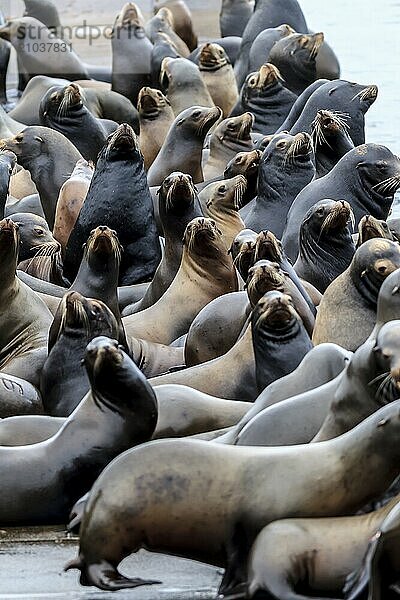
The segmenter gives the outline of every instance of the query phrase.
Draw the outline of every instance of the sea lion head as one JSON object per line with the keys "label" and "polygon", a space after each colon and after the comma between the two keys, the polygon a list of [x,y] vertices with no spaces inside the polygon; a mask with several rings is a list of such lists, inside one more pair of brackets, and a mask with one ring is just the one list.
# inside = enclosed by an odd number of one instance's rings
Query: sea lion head
{"label": "sea lion head", "polygon": [[175,58],[167,56],[162,60],[161,64],[159,81],[162,89],[166,92],[173,85],[180,87],[186,86],[187,81],[196,80],[202,77],[196,64],[189,60],[181,57]]}
{"label": "sea lion head", "polygon": [[190,255],[194,255],[201,259],[204,258],[208,259],[217,258],[225,252],[222,240],[222,233],[218,228],[214,220],[202,217],[196,217],[187,225],[183,240],[184,248]]}
{"label": "sea lion head", "polygon": [[290,336],[299,329],[301,322],[300,318],[294,307],[293,302],[290,296],[279,291],[268,291],[259,301],[253,310],[252,317],[252,328],[253,332],[266,337],[274,337],[279,336],[280,339],[285,339],[285,334]]}
{"label": "sea lion head", "polygon": [[46,117],[50,117],[53,119],[61,120],[67,115],[71,116],[83,109],[83,91],[80,86],[74,83],[68,85],[61,88],[58,86],[54,86],[47,91],[40,104],[39,110],[40,116],[44,123],[48,123]]}
{"label": "sea lion head", "polygon": [[291,73],[297,81],[299,79],[311,82],[316,79],[316,58],[324,40],[324,34],[320,32],[313,34],[306,34],[296,33],[282,38],[275,43],[271,50],[269,57],[270,62],[276,65],[287,81]]}
{"label": "sea lion head", "polygon": [[158,191],[160,207],[160,212],[162,211],[179,217],[185,214],[190,206],[192,206],[198,196],[191,175],[179,172],[173,172],[164,179]]}
{"label": "sea lion head", "polygon": [[258,171],[262,154],[260,150],[253,150],[249,152],[240,152],[233,158],[228,163],[224,172],[224,178],[230,178],[240,174],[246,177],[247,180],[258,174]]}
{"label": "sea lion head", "polygon": [[360,184],[367,194],[371,195],[378,203],[383,199],[393,199],[395,193],[400,187],[400,159],[391,152],[387,147],[380,145],[369,143],[357,147],[344,157],[348,156],[349,164],[354,164]]}
{"label": "sea lion head", "polygon": [[57,338],[65,332],[71,331],[82,330],[85,334],[88,340],[99,335],[105,335],[114,337],[118,337],[118,325],[115,317],[109,308],[102,302],[98,300],[86,298],[76,291],[70,291],[65,294],[61,302],[61,318]]}
{"label": "sea lion head", "polygon": [[227,144],[231,140],[236,143],[244,142],[245,147],[252,143],[251,132],[254,122],[254,116],[251,112],[246,112],[241,115],[234,117],[230,117],[219,123],[212,135],[210,141],[211,153],[214,140],[223,145]]}
{"label": "sea lion head", "polygon": [[[136,413],[140,414],[140,421],[134,426],[145,431],[146,436],[142,441],[150,438],[155,428],[157,420],[157,401],[153,389],[143,374],[118,343],[118,341],[104,336],[100,336],[93,339],[87,346],[84,361],[96,405],[105,405],[108,409],[121,415]],[[149,425],[151,430],[149,435]]]}
{"label": "sea lion head", "polygon": [[246,77],[243,92],[243,102],[247,102],[251,98],[257,97],[265,95],[268,91],[273,89],[278,83],[280,84],[284,81],[278,68],[274,65],[270,63],[266,63],[261,66],[259,70],[251,73]]}
{"label": "sea lion head", "polygon": [[7,150],[13,152],[16,156],[19,164],[24,167],[29,164],[30,160],[35,159],[45,154],[47,150],[47,145],[52,143],[52,132],[49,128],[40,126],[28,126],[21,132],[11,138],[4,139],[0,141],[1,150],[3,151]]}
{"label": "sea lion head", "polygon": [[313,155],[313,147],[311,138],[309,134],[304,131],[293,136],[285,132],[281,132],[273,137],[264,151],[262,158],[262,164],[266,166],[269,162],[290,171],[295,167],[309,164]]}
{"label": "sea lion head", "polygon": [[400,269],[397,269],[387,277],[383,282],[379,291],[377,306],[377,316],[376,321],[377,325],[393,320],[397,319],[400,313]]}
{"label": "sea lion head", "polygon": [[249,229],[244,229],[240,232],[239,232],[233,241],[229,253],[231,254],[234,264],[244,281],[246,281],[248,276],[248,271],[254,261],[255,242],[257,237],[257,233]]}
{"label": "sea lion head", "polygon": [[255,249],[254,262],[262,260],[266,260],[278,263],[280,264],[283,259],[283,253],[281,241],[277,239],[271,231],[265,230],[260,232],[257,236],[255,244]]}
{"label": "sea lion head", "polygon": [[213,43],[205,43],[201,48],[199,55],[199,66],[200,70],[209,71],[213,71],[217,70],[230,63],[225,51],[219,44]]}
{"label": "sea lion head", "polygon": [[59,249],[59,244],[54,238],[45,219],[37,215],[28,213],[13,213],[10,217],[19,227],[20,240],[19,257],[19,262],[27,259],[33,257],[38,248],[54,246]]}
{"label": "sea lion head", "polygon": [[374,357],[378,367],[380,374],[368,384],[377,387],[375,397],[380,404],[385,404],[398,399],[400,394],[400,320],[393,320],[383,325],[376,336],[375,345],[373,349]]}
{"label": "sea lion head", "polygon": [[186,129],[201,139],[204,139],[209,130],[218,120],[222,115],[222,110],[218,107],[211,108],[198,106],[194,106],[184,110],[177,116],[174,123],[176,128],[182,130]]}
{"label": "sea lion head", "polygon": [[0,264],[2,275],[5,271],[8,275],[12,273],[12,277],[14,277],[17,266],[18,253],[20,240],[19,229],[18,225],[9,218],[6,218],[0,221]]}
{"label": "sea lion head", "polygon": [[158,117],[165,106],[171,106],[169,101],[160,90],[147,87],[142,87],[139,93],[137,107],[141,118],[154,119]]}
{"label": "sea lion head", "polygon": [[359,235],[357,243],[357,247],[360,247],[364,242],[374,238],[383,238],[391,240],[395,240],[393,236],[386,221],[377,219],[371,215],[364,215],[360,221],[358,227],[358,233]]}
{"label": "sea lion head", "polygon": [[163,31],[166,29],[173,29],[174,25],[174,19],[172,11],[168,7],[164,6],[158,10],[152,20],[155,24],[157,31]]}
{"label": "sea lion head", "polygon": [[12,175],[16,165],[17,161],[17,157],[14,152],[6,149],[4,150],[0,150],[0,174],[3,179],[8,180]]}
{"label": "sea lion head", "polygon": [[351,143],[349,135],[349,126],[347,121],[349,117],[347,114],[336,111],[324,110],[318,110],[315,118],[311,125],[311,135],[315,149],[318,146],[330,145],[330,141],[340,135],[345,136],[349,143]]}
{"label": "sea lion head", "polygon": [[283,291],[283,287],[285,282],[285,278],[284,274],[280,268],[279,264],[268,260],[259,260],[249,269],[245,288],[246,288],[251,305],[255,306],[260,299],[268,292],[274,290]]}
{"label": "sea lion head", "polygon": [[136,4],[132,2],[127,2],[123,7],[120,12],[117,16],[114,25],[113,34],[116,28],[120,29],[123,28],[127,29],[134,28],[143,28],[145,21],[142,13],[139,8]]}
{"label": "sea lion head", "polygon": [[111,261],[119,268],[123,248],[119,242],[117,235],[117,233],[106,226],[99,226],[93,230],[92,230],[84,247],[84,255],[89,264],[93,266],[100,264],[104,266]]}
{"label": "sea lion head", "polygon": [[379,291],[384,280],[394,271],[400,267],[400,248],[399,243],[380,238],[375,238],[365,242],[356,251],[349,269],[350,276],[355,286],[367,304],[375,308],[376,306]]}
{"label": "sea lion head", "polygon": [[318,244],[322,238],[330,238],[328,239],[343,237],[349,238],[350,234],[349,226],[351,222],[354,228],[355,219],[353,212],[349,203],[344,200],[337,201],[329,199],[325,199],[318,202],[308,210],[301,224],[300,238],[306,236],[307,240],[311,235]]}
{"label": "sea lion head", "polygon": [[131,126],[127,123],[123,123],[118,126],[114,133],[109,136],[105,145],[99,154],[99,158],[102,157],[109,161],[118,160],[126,160],[126,159],[140,156],[143,159],[140,149],[137,136]]}
{"label": "sea lion head", "polygon": [[207,204],[207,209],[217,209],[238,211],[242,204],[242,200],[247,187],[247,179],[241,175],[238,175],[230,179],[226,179],[222,181],[218,181],[207,186],[204,191],[206,195],[210,194]]}
{"label": "sea lion head", "polygon": [[376,100],[378,95],[378,89],[377,85],[373,84],[369,85],[353,84],[354,88],[353,89],[354,94],[352,98],[351,97],[351,102],[358,102],[363,113],[366,113],[367,111]]}
{"label": "sea lion head", "polygon": [[50,34],[50,32],[44,24],[37,19],[32,17],[25,16],[19,18],[11,19],[4,25],[0,29],[0,38],[4,39],[12,43],[15,48],[20,47],[22,51],[27,34],[30,42],[45,40]]}

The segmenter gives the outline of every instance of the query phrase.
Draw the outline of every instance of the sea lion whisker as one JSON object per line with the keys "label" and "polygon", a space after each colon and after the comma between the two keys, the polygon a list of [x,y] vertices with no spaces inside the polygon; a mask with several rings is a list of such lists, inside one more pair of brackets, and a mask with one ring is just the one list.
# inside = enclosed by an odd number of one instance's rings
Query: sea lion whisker
{"label": "sea lion whisker", "polygon": [[372,380],[368,383],[368,386],[372,386],[373,385],[387,376],[390,372],[388,371],[384,373],[379,375]]}
{"label": "sea lion whisker", "polygon": [[380,384],[375,394],[375,399],[377,399],[381,396],[382,396],[383,391],[390,380],[391,378],[391,376],[390,371],[383,381]]}

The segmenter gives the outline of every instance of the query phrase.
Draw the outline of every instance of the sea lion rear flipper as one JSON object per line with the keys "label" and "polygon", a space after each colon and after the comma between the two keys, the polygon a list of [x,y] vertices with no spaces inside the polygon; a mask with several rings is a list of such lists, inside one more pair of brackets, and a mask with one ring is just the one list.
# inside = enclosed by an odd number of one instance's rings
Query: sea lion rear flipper
{"label": "sea lion rear flipper", "polygon": [[100,589],[108,591],[114,591],[122,589],[139,587],[140,586],[158,584],[162,582],[154,580],[146,580],[138,578],[128,578],[119,573],[118,570],[109,563],[103,560],[95,564],[87,564],[81,555],[79,558],[71,561],[64,567],[64,571],[76,568],[81,571],[80,580],[80,584],[84,586],[89,586],[94,585]]}
{"label": "sea lion rear flipper", "polygon": [[[231,600],[238,598],[245,598],[242,592],[247,584],[247,561],[249,549],[249,543],[244,528],[242,524],[236,524],[230,541],[228,541],[226,549],[227,555],[227,566],[218,591],[219,596]],[[237,595],[240,591],[243,595]]]}

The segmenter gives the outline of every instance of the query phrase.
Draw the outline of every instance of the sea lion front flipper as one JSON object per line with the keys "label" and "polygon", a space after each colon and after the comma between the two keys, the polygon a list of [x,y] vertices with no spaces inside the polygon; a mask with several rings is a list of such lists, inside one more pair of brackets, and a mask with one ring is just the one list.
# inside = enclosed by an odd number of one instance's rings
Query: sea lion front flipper
{"label": "sea lion front flipper", "polygon": [[114,567],[108,562],[103,560],[95,564],[88,565],[81,556],[71,561],[64,567],[64,571],[76,568],[81,571],[80,580],[80,584],[84,586],[89,586],[94,585],[100,589],[107,591],[114,591],[122,589],[131,588],[147,585],[159,584],[163,582],[152,580],[146,580],[139,578],[128,578],[124,576]]}
{"label": "sea lion front flipper", "polygon": [[227,557],[227,564],[225,572],[218,591],[219,597],[226,598],[233,600],[236,598],[245,598],[240,593],[245,585],[247,585],[247,559],[250,548],[249,542],[242,524],[236,523],[232,536],[226,547]]}

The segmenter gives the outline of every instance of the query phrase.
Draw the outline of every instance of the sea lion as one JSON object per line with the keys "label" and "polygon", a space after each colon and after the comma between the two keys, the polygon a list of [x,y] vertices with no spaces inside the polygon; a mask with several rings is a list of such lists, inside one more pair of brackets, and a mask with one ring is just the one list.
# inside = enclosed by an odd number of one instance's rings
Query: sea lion
{"label": "sea lion", "polygon": [[37,248],[45,244],[50,244],[54,243],[54,239],[49,229],[46,220],[36,215],[28,213],[15,213],[9,218],[18,225],[19,235],[20,241],[18,251],[18,261],[21,262],[33,257]]}
{"label": "sea lion", "polygon": [[208,159],[204,169],[204,179],[207,181],[217,177],[221,177],[229,161],[233,159],[239,151],[252,151],[253,144],[251,136],[251,132],[254,121],[254,117],[251,113],[247,112],[239,116],[227,118],[217,125],[211,134],[209,143],[210,151]]}
{"label": "sea lion", "polygon": [[155,159],[163,144],[174,121],[174,114],[169,102],[160,90],[153,89],[148,87],[144,87],[139,91],[138,102],[138,107],[140,128],[139,145],[144,158],[144,165],[147,172]]}
{"label": "sea lion", "polygon": [[[313,150],[310,136],[306,133],[302,133],[295,136],[285,133],[280,133],[273,137],[263,154],[259,168],[258,191],[257,197],[242,210],[242,217],[247,227],[257,232],[267,228],[271,231],[280,239],[283,232],[286,217],[294,200],[305,186],[312,180],[315,170],[313,163]],[[287,255],[286,247],[283,246]]]}
{"label": "sea lion", "polygon": [[[98,337],[87,346],[85,363],[91,386],[91,390],[58,433],[52,438],[37,445],[1,449],[3,470],[1,477],[3,488],[3,502],[0,509],[0,519],[2,523],[27,523],[31,524],[58,523],[65,520],[73,503],[85,493],[103,468],[119,453],[136,444],[150,439],[157,421],[157,405],[154,393],[143,375],[132,361],[118,346],[117,342],[104,337]],[[6,501],[9,493],[13,495],[13,502]],[[36,496],[40,496],[40,501],[35,501]]]}
{"label": "sea lion", "polygon": [[[312,347],[311,340],[301,319],[294,307],[291,297],[278,291],[266,293],[255,307],[252,313],[253,344],[255,357],[257,387],[259,392],[263,391],[269,384],[293,371]],[[254,335],[256,330],[259,335]]]}
{"label": "sea lion", "polygon": [[314,148],[316,172],[315,179],[322,177],[328,173],[346,153],[353,149],[354,145],[348,133],[349,127],[346,116],[334,111],[323,110],[319,110],[312,124],[312,136]]}
{"label": "sea lion", "polygon": [[[242,199],[247,187],[247,181],[243,175],[237,175],[236,177],[222,181],[218,181],[210,184],[203,189],[199,196],[203,209],[204,214],[215,221],[219,229],[222,231],[224,244],[228,250],[231,248],[233,241],[236,237],[245,227],[244,223],[240,217],[238,210],[242,204]],[[205,204],[203,202],[207,199]]]}
{"label": "sea lion", "polygon": [[215,106],[211,96],[197,66],[190,60],[183,58],[177,58],[165,57],[162,62],[160,74],[160,83],[170,102],[176,117],[184,110],[197,105],[210,108]]}
{"label": "sea lion", "polygon": [[56,205],[60,189],[66,178],[73,170],[78,160],[82,157],[74,145],[62,134],[46,127],[34,126],[26,129],[12,138],[1,141],[4,149],[10,150],[15,153],[19,164],[29,171],[39,193],[46,220],[51,229],[54,224]]}
{"label": "sea lion", "polygon": [[[234,65],[239,54],[241,42],[241,38],[236,36],[230,36],[209,40],[212,44],[213,43],[217,44],[224,48],[225,51],[231,64]],[[200,45],[193,51],[189,57],[189,59],[198,64],[199,56],[202,46]]]}
{"label": "sea lion", "polygon": [[349,577],[344,590],[346,600],[360,600],[367,595],[372,598],[387,598],[391,600],[398,595],[399,567],[399,543],[400,507],[398,502],[386,517],[369,543],[362,565],[358,571]]}
{"label": "sea lion", "polygon": [[202,46],[199,56],[199,69],[215,105],[220,107],[223,113],[224,119],[230,114],[238,99],[238,91],[233,69],[223,48],[217,44],[213,43],[207,43]]}
{"label": "sea lion", "polygon": [[400,186],[400,160],[388,148],[370,143],[355,148],[344,155],[333,169],[323,177],[309,183],[296,197],[287,215],[287,220],[282,239],[284,249],[289,258],[295,260],[298,250],[298,238],[300,225],[305,214],[316,202],[325,198],[344,199],[349,203],[354,213],[356,225],[366,213],[380,219],[386,219],[396,191]]}
{"label": "sea lion", "polygon": [[94,172],[94,164],[83,159],[77,160],[77,162],[69,178],[63,184],[59,192],[56,208],[53,232],[54,237],[61,245],[64,254],[69,237],[74,227],[80,211],[87,194]]}
{"label": "sea lion", "polygon": [[399,504],[400,497],[396,496],[386,506],[366,515],[333,518],[307,519],[285,519],[270,524],[261,531],[255,541],[250,554],[248,568],[248,578],[242,598],[255,598],[257,592],[265,591],[272,597],[282,600],[303,600],[320,594],[326,598],[326,595],[339,597],[347,576],[353,570],[358,569],[369,540],[379,531],[386,518]]}
{"label": "sea lion", "polygon": [[[142,579],[130,579],[120,574],[116,567],[123,558],[146,544],[150,550],[162,551],[225,567],[226,571],[218,593],[224,594],[230,591],[246,577],[244,571],[249,550],[260,530],[273,521],[292,515],[315,517],[346,515],[356,510],[387,487],[398,474],[399,447],[394,441],[400,429],[399,406],[399,401],[382,409],[348,433],[324,444],[269,449],[257,448],[238,448],[194,440],[170,440],[153,442],[132,450],[117,458],[109,469],[103,472],[92,488],[85,508],[80,534],[79,558],[70,562],[66,568],[78,568],[81,572],[80,582],[84,585],[94,585],[105,590],[115,590],[146,584]],[[370,452],[375,457],[363,471],[363,479],[356,476]],[[159,484],[166,479],[171,485],[160,499]],[[236,494],[240,486],[253,490],[251,494]],[[230,492],[230,503],[221,502],[221,494]],[[191,535],[187,536],[187,518],[192,525]],[[127,485],[125,494],[121,489],[121,480]],[[344,495],[343,484],[351,481]],[[117,482],[119,486],[118,499],[115,494]],[[279,472],[279,486],[275,484]],[[124,522],[124,529],[117,527]]]}
{"label": "sea lion", "polygon": [[140,89],[151,84],[150,78],[151,68],[150,62],[151,58],[152,44],[146,35],[144,28],[144,21],[140,10],[137,5],[132,2],[127,2],[116,16],[113,28],[112,39],[112,90],[119,93],[128,98],[136,106]]}
{"label": "sea lion", "polygon": [[275,43],[282,38],[296,33],[294,29],[287,24],[282,24],[277,27],[271,28],[267,28],[260,32],[254,40],[251,46],[249,54],[248,72],[258,71],[263,64],[267,62],[271,50]]}
{"label": "sea lion", "polygon": [[181,57],[188,58],[190,51],[186,44],[174,30],[174,19],[172,11],[166,6],[163,7],[159,8],[153,17],[146,23],[145,30],[147,36],[150,40],[152,42],[157,33],[161,32],[167,35],[173,43]]}
{"label": "sea lion", "polygon": [[222,37],[233,36],[242,37],[246,25],[252,14],[253,10],[252,3],[248,0],[222,0],[219,16],[219,22],[221,34]]}
{"label": "sea lion", "polygon": [[262,152],[256,149],[249,152],[240,152],[233,158],[228,163],[224,172],[224,178],[228,179],[238,175],[242,175],[246,178],[247,186],[243,199],[243,205],[246,204],[256,196],[257,192],[257,187],[258,171],[262,153]]}
{"label": "sea lion", "polygon": [[61,133],[72,142],[85,159],[95,162],[100,151],[104,145],[109,134],[117,129],[117,123],[105,123],[94,117],[83,103],[81,89],[74,82],[61,89],[56,87],[50,88],[41,101],[39,111],[41,125],[51,128]]}
{"label": "sea lion", "polygon": [[377,238],[383,238],[388,239],[394,241],[398,241],[391,231],[386,221],[377,219],[370,215],[365,215],[360,221],[358,226],[357,247],[358,248],[366,241],[370,239]]}
{"label": "sea lion", "polygon": [[[317,314],[313,336],[314,345],[324,342],[334,342],[350,350],[355,350],[367,339],[373,329],[376,317],[376,309],[379,291],[384,279],[400,266],[400,249],[395,242],[376,238],[366,242],[356,251],[349,267],[330,284],[325,292]],[[336,319],[331,319],[334,312]]]}
{"label": "sea lion", "polygon": [[250,268],[254,263],[255,244],[257,237],[257,233],[249,229],[243,229],[235,238],[229,251],[232,257],[235,266],[243,281],[245,282],[248,277],[248,272]]}
{"label": "sea lion", "polygon": [[240,94],[240,98],[232,114],[239,114],[245,110],[250,111],[254,116],[254,122],[253,131],[265,135],[273,134],[283,122],[289,113],[292,106],[296,99],[296,95],[284,86],[282,78],[278,69],[273,65],[269,63],[264,63],[258,71],[252,72],[248,75],[242,87]]}
{"label": "sea lion", "polygon": [[82,254],[82,245],[95,225],[100,223],[116,230],[119,241],[124,249],[120,269],[120,284],[124,285],[143,282],[152,277],[161,258],[160,246],[154,217],[153,206],[144,171],[143,159],[135,133],[129,125],[123,123],[109,139],[99,155],[88,193],[77,220],[69,238],[65,255],[64,272],[71,281],[77,273]]}
{"label": "sea lion", "polygon": [[0,296],[2,309],[0,315],[0,330],[1,334],[0,343],[0,371],[21,378],[38,387],[41,370],[47,355],[47,335],[52,319],[51,314],[42,300],[26,285],[15,275],[17,263],[19,243],[19,237],[18,226],[7,218],[0,221],[0,231],[1,277],[2,283]]}
{"label": "sea lion", "polygon": [[195,184],[203,181],[202,160],[202,150],[205,137],[212,126],[217,122],[221,115],[221,111],[218,107],[210,108],[199,106],[192,106],[181,113],[177,116],[155,160],[148,171],[148,185],[153,186],[161,185],[163,180],[174,171],[182,170],[191,176]]}
{"label": "sea lion", "polygon": [[299,99],[299,104],[295,103],[291,112],[279,129],[288,130],[293,134],[303,131],[311,132],[312,124],[319,110],[328,110],[346,114],[347,122],[349,126],[349,135],[355,146],[365,144],[365,114],[375,101],[378,94],[378,89],[376,85],[363,85],[342,80],[337,80],[328,82],[318,81],[307,89]]}
{"label": "sea lion", "polygon": [[57,8],[51,0],[24,0],[25,8],[24,17],[32,17],[38,20],[46,26],[50,30],[56,32],[60,30],[61,24]]}
{"label": "sea lion", "polygon": [[[83,102],[95,117],[102,119],[107,119],[121,123],[126,122],[134,128],[135,132],[139,132],[138,114],[136,109],[128,98],[114,91],[95,88],[85,88],[83,98]],[[42,99],[45,94],[51,87],[56,86],[62,87],[66,86],[70,83],[67,79],[55,78],[39,75],[32,78],[27,85],[18,103],[8,116],[27,125],[40,125],[39,107]],[[80,84],[82,88],[84,83],[82,80]],[[13,131],[14,134],[20,131]]]}
{"label": "sea lion", "polygon": [[285,86],[295,94],[299,95],[312,83],[317,79],[317,74],[316,57],[324,41],[324,34],[322,32],[314,34],[308,34],[294,33],[279,40],[275,43],[270,52],[268,57],[268,61],[276,66],[279,70],[284,80]]}
{"label": "sea lion", "polygon": [[6,24],[0,27],[0,37],[12,43],[17,53],[19,61],[27,80],[36,75],[44,75],[54,77],[62,77],[70,80],[85,79],[90,79],[88,71],[78,56],[72,49],[67,42],[59,38],[38,20],[32,17],[23,17],[9,20]]}
{"label": "sea lion", "polygon": [[10,182],[17,160],[16,155],[12,152],[8,150],[0,150],[0,215],[2,219],[5,212],[6,204],[9,192]]}
{"label": "sea lion", "polygon": [[[380,327],[376,334],[376,338],[372,335],[359,350],[355,353],[348,369],[348,373],[342,379],[332,402],[328,413],[319,431],[312,441],[318,442],[333,438],[349,430],[382,406],[398,399],[399,395],[400,382],[398,373],[400,341],[400,322],[396,320],[391,320]],[[355,374],[360,372],[360,363],[365,360],[365,374],[370,380],[367,386],[376,388],[375,394],[369,393],[362,394],[352,392],[349,388],[357,386]],[[369,362],[364,359],[367,354],[371,355]],[[351,401],[351,410],[348,408]]]}
{"label": "sea lion", "polygon": [[160,8],[166,6],[171,12],[173,16],[173,29],[186,44],[190,51],[193,51],[197,46],[197,36],[193,29],[192,15],[186,3],[182,0],[156,0],[154,8],[155,13]]}
{"label": "sea lion", "polygon": [[53,329],[53,339],[49,345],[49,354],[41,372],[40,388],[46,414],[59,417],[69,416],[77,406],[90,389],[89,378],[83,366],[83,360],[88,343],[99,335],[114,339],[118,337],[118,324],[111,310],[101,301],[83,297],[79,292],[71,291],[66,293],[60,304],[60,319],[57,320]]}
{"label": "sea lion", "polygon": [[354,218],[352,210],[348,202],[344,200],[339,201],[329,200],[321,200],[312,206],[306,214],[300,227],[299,244],[299,254],[293,268],[299,277],[313,285],[323,294],[330,283],[339,275],[349,267],[356,249],[351,234],[350,225]]}
{"label": "sea lion", "polygon": [[180,267],[171,284],[158,301],[150,307],[136,314],[124,317],[123,321],[128,335],[160,343],[169,344],[179,337],[187,332],[194,317],[207,303],[217,296],[236,290],[238,285],[236,273],[232,261],[223,245],[222,236],[214,221],[205,218],[197,217],[188,224],[185,231],[183,252]]}
{"label": "sea lion", "polygon": [[278,27],[283,24],[287,24],[296,31],[301,32],[306,32],[308,31],[305,19],[297,0],[284,0],[284,2],[276,0],[259,0],[244,30],[240,49],[240,53],[235,65],[235,73],[239,88],[240,87],[249,71],[249,55],[252,44],[259,33],[266,29]]}
{"label": "sea lion", "polygon": [[173,172],[163,182],[158,191],[159,214],[165,241],[165,245],[162,259],[150,284],[142,299],[136,305],[125,307],[124,316],[138,312],[151,306],[161,298],[171,284],[179,269],[182,260],[184,234],[187,226],[193,219],[203,216],[196,190],[190,176],[179,172]]}
{"label": "sea lion", "polygon": [[163,60],[167,57],[174,58],[181,58],[181,57],[171,39],[165,34],[161,32],[157,32],[153,39],[153,46],[151,54],[151,78],[153,86],[156,88],[160,88],[160,74]]}

